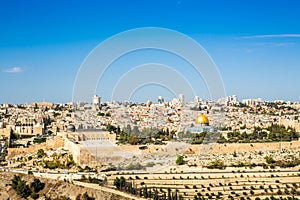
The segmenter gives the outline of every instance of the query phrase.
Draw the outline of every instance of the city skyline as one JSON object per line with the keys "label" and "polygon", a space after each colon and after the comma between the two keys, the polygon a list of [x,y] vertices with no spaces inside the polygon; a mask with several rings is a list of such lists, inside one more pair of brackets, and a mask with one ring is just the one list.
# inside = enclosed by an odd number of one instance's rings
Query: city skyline
{"label": "city skyline", "polygon": [[[44,100],[54,102],[70,102],[72,98],[73,85],[80,66],[88,54],[100,43],[111,36],[130,29],[145,27],[162,27],[178,31],[190,37],[199,43],[208,53],[216,64],[223,80],[227,95],[236,94],[240,99],[253,98],[261,98],[265,100],[283,99],[287,101],[300,101],[299,77],[300,29],[298,20],[300,16],[299,7],[299,2],[295,1],[286,2],[282,1],[263,2],[257,1],[229,2],[221,1],[216,4],[208,1],[170,1],[161,2],[157,1],[147,1],[139,3],[116,1],[110,3],[96,2],[84,4],[77,2],[70,3],[57,1],[47,2],[30,1],[21,3],[17,1],[2,2],[0,8],[0,22],[3,31],[0,32],[0,73],[2,97],[0,103],[28,103]],[[189,66],[176,57],[165,52],[147,50],[133,53],[120,58],[113,63],[99,84],[96,92],[105,101],[109,101],[108,92],[111,88],[105,85],[112,85],[127,71],[142,63],[155,62],[166,63],[187,78],[194,87],[198,96],[204,99],[209,99],[209,94],[202,79],[194,75]],[[132,101],[144,101],[149,98],[154,99],[161,95],[168,99],[174,98],[167,90],[156,85],[148,85],[138,90],[133,97]],[[194,97],[186,97],[188,102]]]}

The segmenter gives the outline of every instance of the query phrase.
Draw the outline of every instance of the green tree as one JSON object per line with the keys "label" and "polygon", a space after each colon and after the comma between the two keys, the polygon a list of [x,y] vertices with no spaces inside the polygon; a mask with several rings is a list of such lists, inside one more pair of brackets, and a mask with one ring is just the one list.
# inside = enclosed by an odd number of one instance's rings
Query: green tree
{"label": "green tree", "polygon": [[183,155],[179,155],[177,158],[176,163],[178,165],[183,165],[184,163],[184,159]]}
{"label": "green tree", "polygon": [[115,185],[117,189],[124,189],[126,185],[126,181],[124,177],[122,176],[121,178],[117,177],[115,178],[114,183],[114,187]]}
{"label": "green tree", "polygon": [[26,181],[20,179],[18,182],[16,189],[17,194],[24,198],[27,198],[31,193],[29,186],[26,183]]}
{"label": "green tree", "polygon": [[19,181],[21,181],[21,180],[20,176],[14,175],[13,179],[12,180],[12,188],[15,189],[16,189]]}
{"label": "green tree", "polygon": [[41,190],[44,189],[45,185],[45,183],[42,183],[39,179],[35,178],[34,180],[30,185],[30,187],[32,191],[37,193]]}

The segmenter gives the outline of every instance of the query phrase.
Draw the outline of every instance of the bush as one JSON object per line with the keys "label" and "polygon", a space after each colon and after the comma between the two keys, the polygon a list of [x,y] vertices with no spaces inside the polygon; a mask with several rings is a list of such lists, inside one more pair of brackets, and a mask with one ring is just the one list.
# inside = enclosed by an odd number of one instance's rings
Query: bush
{"label": "bush", "polygon": [[270,156],[266,156],[265,159],[267,164],[271,164],[275,163],[275,160]]}
{"label": "bush", "polygon": [[184,157],[181,155],[179,155],[176,161],[176,164],[179,165],[183,165],[184,163]]}
{"label": "bush", "polygon": [[282,191],[280,190],[278,190],[277,193],[278,195],[282,195]]}
{"label": "bush", "polygon": [[38,158],[42,158],[42,157],[46,156],[46,154],[43,149],[39,149],[37,153]]}
{"label": "bush", "polygon": [[50,169],[55,169],[59,167],[60,166],[60,162],[58,160],[57,162],[53,161],[44,161],[45,166],[43,167]]}
{"label": "bush", "polygon": [[290,193],[288,189],[286,188],[285,187],[284,193],[288,195]]}
{"label": "bush", "polygon": [[212,169],[225,169],[226,167],[223,161],[219,160],[214,160],[216,161],[213,161],[209,164],[207,168]]}
{"label": "bush", "polygon": [[259,188],[261,189],[264,189],[264,186],[262,185],[261,184]]}
{"label": "bush", "polygon": [[139,163],[130,163],[128,166],[127,165],[125,169],[128,170],[139,170],[143,169],[143,166]]}

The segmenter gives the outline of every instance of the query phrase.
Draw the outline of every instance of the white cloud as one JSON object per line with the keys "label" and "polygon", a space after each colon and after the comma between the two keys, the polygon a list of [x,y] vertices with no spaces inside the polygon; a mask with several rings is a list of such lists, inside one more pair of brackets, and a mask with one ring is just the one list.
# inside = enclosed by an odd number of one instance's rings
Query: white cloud
{"label": "white cloud", "polygon": [[268,35],[257,35],[243,36],[240,38],[245,39],[252,39],[267,38],[300,38],[300,34],[270,34]]}
{"label": "white cloud", "polygon": [[12,67],[14,68],[10,68],[3,70],[3,72],[10,73],[19,73],[25,71],[20,67]]}
{"label": "white cloud", "polygon": [[287,42],[285,43],[273,43],[274,46],[286,47],[295,45],[296,44],[291,42]]}

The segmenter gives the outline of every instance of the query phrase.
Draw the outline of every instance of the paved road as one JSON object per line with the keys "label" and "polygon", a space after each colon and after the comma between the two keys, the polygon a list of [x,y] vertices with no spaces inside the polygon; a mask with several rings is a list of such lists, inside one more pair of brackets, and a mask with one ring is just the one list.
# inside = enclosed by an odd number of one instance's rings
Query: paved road
{"label": "paved road", "polygon": [[[166,174],[196,174],[194,175],[200,174],[198,175],[205,174],[230,174],[234,173],[237,174],[241,173],[245,174],[266,173],[294,173],[300,173],[300,171],[298,170],[292,170],[284,169],[279,171],[275,170],[276,171],[271,171],[265,170],[267,171],[259,170],[247,170],[249,171],[244,170],[240,170],[239,173],[236,169],[235,172],[234,172],[226,170],[222,171],[200,171],[202,172],[196,171],[182,172],[174,173],[176,172],[170,173],[169,172]],[[93,177],[98,176],[100,175],[96,173],[86,173],[82,172],[74,173],[70,173],[66,171],[65,172],[55,171],[48,171],[50,172],[42,171],[37,171],[33,170],[32,172],[35,174],[48,175],[60,175],[64,176],[68,175],[76,177],[79,176],[81,177],[83,175],[87,177],[89,176]],[[163,172],[136,172],[126,171],[125,173],[113,174],[111,174],[115,176],[118,175],[163,175],[167,173]],[[0,167],[0,170],[5,171],[9,171],[19,173],[28,173],[28,170],[9,168],[4,168]],[[105,174],[104,172],[103,175]]]}

